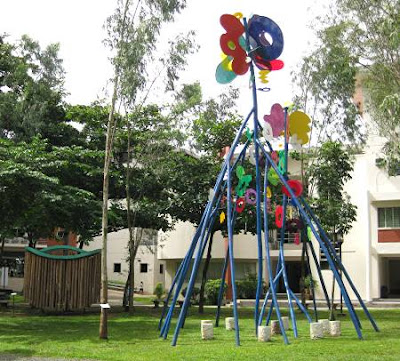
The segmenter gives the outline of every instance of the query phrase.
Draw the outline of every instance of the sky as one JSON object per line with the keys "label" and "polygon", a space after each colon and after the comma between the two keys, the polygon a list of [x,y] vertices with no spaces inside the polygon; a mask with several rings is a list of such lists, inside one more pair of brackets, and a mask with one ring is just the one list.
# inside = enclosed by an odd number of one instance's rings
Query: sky
{"label": "sky", "polygon": [[[215,79],[215,69],[221,60],[219,40],[224,31],[219,22],[220,15],[227,13],[231,14],[240,12],[249,19],[252,14],[267,16],[276,22],[281,28],[284,38],[284,49],[280,58],[285,64],[284,68],[269,75],[270,92],[261,94],[260,107],[267,109],[276,102],[283,103],[292,99],[293,95],[290,73],[297,68],[301,58],[311,49],[315,39],[310,25],[316,16],[326,11],[325,5],[327,1],[304,0],[300,1],[292,0],[269,1],[253,0],[187,0],[187,8],[177,16],[175,22],[163,29],[160,38],[163,42],[181,32],[186,32],[192,29],[196,31],[196,40],[201,49],[190,57],[186,71],[181,76],[181,83],[200,81],[205,98],[215,96],[226,90],[226,85],[218,84]],[[112,75],[112,69],[108,59],[108,54],[101,41],[106,37],[103,28],[104,20],[113,12],[117,0],[1,0],[0,25],[0,32],[9,34],[11,40],[18,39],[21,35],[26,34],[38,41],[42,47],[55,42],[60,43],[60,53],[66,73],[65,86],[68,94],[66,101],[72,104],[89,104],[96,99],[105,97],[104,89]],[[239,107],[243,114],[248,114],[246,108],[251,106],[251,93],[248,87],[249,77],[245,75],[236,78],[231,84],[241,89]]]}

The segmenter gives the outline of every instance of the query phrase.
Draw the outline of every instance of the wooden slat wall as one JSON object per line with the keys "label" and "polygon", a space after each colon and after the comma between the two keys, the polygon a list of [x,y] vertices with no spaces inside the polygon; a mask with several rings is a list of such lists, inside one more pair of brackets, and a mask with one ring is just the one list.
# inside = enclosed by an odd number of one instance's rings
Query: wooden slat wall
{"label": "wooden slat wall", "polygon": [[24,296],[31,306],[45,310],[58,311],[69,311],[82,310],[90,306],[92,303],[99,303],[101,279],[100,269],[101,255],[97,254],[73,260],[55,260],[38,256],[26,251],[25,258]]}

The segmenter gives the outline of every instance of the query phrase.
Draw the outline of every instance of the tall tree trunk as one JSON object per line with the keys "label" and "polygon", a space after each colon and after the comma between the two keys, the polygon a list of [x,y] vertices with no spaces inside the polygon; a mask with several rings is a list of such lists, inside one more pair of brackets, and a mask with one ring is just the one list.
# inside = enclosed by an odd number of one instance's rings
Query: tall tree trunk
{"label": "tall tree trunk", "polygon": [[[329,319],[330,321],[334,321],[336,319],[334,311],[334,301],[335,287],[335,283],[336,283],[334,274],[332,271],[332,286],[331,301],[331,305]],[[337,240],[337,234],[334,230],[333,239],[334,237],[334,245],[336,248]]]}
{"label": "tall tree trunk", "polygon": [[335,287],[335,283],[336,283],[334,275],[331,276],[333,277],[332,284],[331,302],[331,306],[329,318],[330,321],[334,321],[336,319],[334,311],[334,299]]}
{"label": "tall tree trunk", "polygon": [[5,237],[0,236],[2,237],[0,237],[1,241],[0,254],[0,267],[2,267],[2,262],[4,251],[5,241]]}
{"label": "tall tree trunk", "polygon": [[306,243],[307,241],[305,237],[303,232],[301,232],[302,244],[301,264],[301,270],[300,285],[301,299],[301,303],[304,305],[306,305],[306,298],[304,281],[305,277],[305,264],[306,260],[305,259],[305,252],[307,244]]}
{"label": "tall tree trunk", "polygon": [[134,226],[131,216],[131,205],[130,186],[131,154],[131,131],[129,118],[127,115],[126,119],[127,131],[127,154],[126,177],[126,192],[127,214],[127,222],[129,234],[129,240],[128,244],[129,252],[129,273],[128,298],[128,311],[133,312],[134,283],[134,261],[135,257]]}
{"label": "tall tree trunk", "polygon": [[29,247],[34,248],[35,248],[35,243],[33,239],[33,234],[32,232],[28,232],[28,240],[29,244],[28,242]]}
{"label": "tall tree trunk", "polygon": [[212,232],[210,240],[208,246],[207,254],[203,270],[201,286],[199,294],[199,306],[198,310],[200,314],[204,314],[204,303],[205,299],[204,295],[205,291],[205,286],[207,279],[207,274],[211,258],[211,255],[213,240],[215,232]]}
{"label": "tall tree trunk", "polygon": [[130,279],[131,275],[130,274],[130,270],[128,270],[128,274],[127,279],[125,283],[124,292],[123,294],[122,307],[124,307],[125,311],[129,311],[128,305],[129,295],[129,291]]}
{"label": "tall tree trunk", "polygon": [[[106,141],[104,166],[103,185],[102,221],[102,250],[101,254],[102,258],[101,263],[101,291],[100,300],[101,304],[108,304],[108,289],[107,260],[107,247],[108,225],[108,212],[109,190],[109,170],[112,152],[113,138],[116,126],[115,113],[115,109],[117,98],[117,92],[119,79],[117,74],[114,79],[114,87],[112,100],[107,127]],[[108,313],[108,309],[101,307],[99,331],[99,337],[102,339],[108,339],[108,327],[107,323]]]}
{"label": "tall tree trunk", "polygon": [[[109,185],[109,170],[111,159],[113,142],[117,123],[115,117],[116,104],[118,96],[118,92],[120,77],[120,66],[117,60],[115,67],[115,73],[113,81],[113,93],[107,127],[104,168],[103,183],[102,225],[102,239],[101,288],[101,303],[105,305],[108,301],[108,295],[107,256],[108,215]],[[108,339],[108,325],[107,321],[108,315],[108,308],[101,308],[99,331],[99,337],[102,339]],[[124,6],[124,10],[122,28],[119,39],[122,44],[125,36],[126,18],[130,3],[129,0],[127,0]]]}

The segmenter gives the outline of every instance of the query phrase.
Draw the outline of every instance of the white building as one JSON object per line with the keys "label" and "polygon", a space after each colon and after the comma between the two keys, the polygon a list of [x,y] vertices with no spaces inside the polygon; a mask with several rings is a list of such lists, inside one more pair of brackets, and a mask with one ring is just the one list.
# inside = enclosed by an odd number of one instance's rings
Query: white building
{"label": "white building", "polygon": [[[141,244],[138,249],[135,260],[134,278],[135,288],[138,293],[142,291],[146,294],[153,294],[156,283],[160,282],[164,285],[165,262],[157,259],[157,253],[158,235],[157,231],[148,230],[144,230]],[[129,252],[128,247],[129,233],[127,228],[116,232],[112,232],[108,234],[107,252],[107,259],[108,279],[110,283],[116,283],[124,285],[127,279],[129,268],[128,260]],[[100,235],[93,240],[85,249],[92,250],[102,248],[102,240]]]}

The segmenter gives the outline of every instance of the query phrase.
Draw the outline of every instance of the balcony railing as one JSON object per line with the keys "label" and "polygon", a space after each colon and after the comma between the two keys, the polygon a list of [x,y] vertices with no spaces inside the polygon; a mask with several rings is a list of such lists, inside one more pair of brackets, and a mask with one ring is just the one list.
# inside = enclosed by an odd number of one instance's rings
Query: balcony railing
{"label": "balcony railing", "polygon": [[[16,238],[9,239],[5,239],[5,246],[19,247],[24,248],[22,247],[26,247],[29,245],[29,241],[27,239],[20,237],[14,237]],[[47,240],[40,240],[36,242],[36,247],[46,247],[47,245]]]}
{"label": "balcony railing", "polygon": [[[279,249],[280,235],[278,234],[272,234],[274,235],[270,236],[271,250],[277,250]],[[296,235],[293,233],[285,233],[285,236],[284,241],[285,245],[295,244],[295,239]]]}

